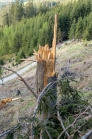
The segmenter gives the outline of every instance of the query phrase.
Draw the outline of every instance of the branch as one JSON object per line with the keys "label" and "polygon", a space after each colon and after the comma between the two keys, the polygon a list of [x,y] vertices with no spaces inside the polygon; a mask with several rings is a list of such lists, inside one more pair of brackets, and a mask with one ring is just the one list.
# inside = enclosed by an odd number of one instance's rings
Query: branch
{"label": "branch", "polygon": [[1,134],[0,133],[0,137],[2,137],[11,132],[15,130],[14,129],[18,127],[19,125],[19,121],[20,123],[19,118],[18,116],[17,118],[17,124],[10,129]]}
{"label": "branch", "polygon": [[52,139],[48,131],[47,130],[46,128],[45,130],[49,138]]}
{"label": "branch", "polygon": [[4,136],[9,133],[12,132],[16,127],[17,129],[18,124],[16,125],[10,129],[1,134],[0,133],[0,137]]}
{"label": "branch", "polygon": [[0,67],[5,69],[9,71],[11,71],[17,75],[20,79],[26,86],[34,96],[37,100],[37,96],[31,88],[23,78],[15,71],[9,68],[8,68],[1,66]]}
{"label": "branch", "polygon": [[66,132],[65,129],[65,128],[61,118],[60,115],[59,111],[57,111],[58,120],[60,121],[63,131],[64,131],[65,131],[65,133],[68,138],[70,137],[70,136],[67,131]]}
{"label": "branch", "polygon": [[38,97],[36,107],[35,108],[33,117],[35,117],[36,114],[41,100],[42,98],[49,90],[53,85],[54,84],[58,81],[54,81],[56,82],[50,82],[43,90]]}
{"label": "branch", "polygon": [[89,131],[89,132],[84,135],[81,139],[85,139],[90,138],[91,139],[89,136],[92,134],[92,130]]}
{"label": "branch", "polygon": [[43,139],[42,133],[43,131],[41,129],[40,134],[40,139]]}
{"label": "branch", "polygon": [[60,139],[64,132],[69,129],[70,127],[74,127],[74,125],[79,118],[89,109],[90,109],[90,104],[85,110],[84,112],[80,113],[80,114],[74,121],[71,125],[67,126],[65,130],[63,130],[63,132],[61,132],[57,139]]}
{"label": "branch", "polygon": [[[52,85],[53,87],[53,83],[54,85],[57,81],[53,82],[50,82],[43,90],[38,97],[36,106],[34,111],[33,118],[35,118],[37,111],[39,107],[40,102],[42,98],[48,91],[51,87]],[[31,124],[31,138],[34,139],[34,119]]]}
{"label": "branch", "polygon": [[31,139],[34,139],[34,132],[33,125],[33,121],[31,124],[31,137],[30,135]]}
{"label": "branch", "polygon": [[[82,125],[78,127],[78,129],[73,131],[73,132],[71,132],[71,135],[73,133],[73,134],[71,139],[73,138],[75,133],[78,132],[80,137],[82,137],[84,135],[79,131],[86,124],[86,121],[84,121],[84,123]],[[73,132],[74,132],[74,133]]]}

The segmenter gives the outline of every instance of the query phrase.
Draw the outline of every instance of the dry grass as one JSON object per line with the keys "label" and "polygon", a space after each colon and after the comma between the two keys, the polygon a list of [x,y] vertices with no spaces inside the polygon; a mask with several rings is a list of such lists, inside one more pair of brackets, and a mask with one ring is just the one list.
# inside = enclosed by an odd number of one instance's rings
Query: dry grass
{"label": "dry grass", "polygon": [[[85,43],[83,41],[79,42],[75,41],[73,42],[68,45],[66,45],[60,48],[57,52],[57,59],[59,62],[59,68],[66,67],[66,66],[69,67],[70,71],[74,72],[78,75],[82,75],[82,77],[78,76],[76,76],[76,80],[78,80],[77,88],[83,90],[88,90],[90,88],[91,90],[90,86],[92,86],[92,73],[91,75],[92,67],[92,41],[88,42],[87,41],[87,46],[85,46]],[[70,59],[70,63],[69,61]]]}

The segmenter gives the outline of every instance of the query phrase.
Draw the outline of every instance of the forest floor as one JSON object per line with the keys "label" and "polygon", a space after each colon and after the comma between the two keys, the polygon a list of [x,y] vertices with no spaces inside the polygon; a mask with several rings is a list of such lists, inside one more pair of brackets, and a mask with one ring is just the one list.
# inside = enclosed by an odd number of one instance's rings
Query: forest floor
{"label": "forest floor", "polygon": [[[92,41],[87,42],[79,41],[81,42],[75,41],[72,42],[68,44],[66,42],[65,45],[57,49],[56,64],[56,71],[58,74],[58,78],[60,79],[64,77],[69,76],[73,77],[77,82],[76,85],[74,82],[73,86],[79,90],[83,92],[84,96],[91,99],[92,95],[92,72],[91,74],[92,68]],[[0,109],[0,134],[1,134],[12,127],[17,124],[17,118],[22,116],[22,117],[27,115],[30,116],[31,112],[32,112],[36,102],[36,100],[31,93],[27,88],[22,81],[18,80],[20,79],[18,78],[15,79],[8,82],[3,85],[0,85],[0,97],[1,101],[3,98],[12,97],[10,98],[22,97],[21,99],[8,103],[6,107],[2,109]],[[36,91],[35,86],[35,81],[36,67],[34,67],[22,75],[21,75],[28,84],[30,85],[34,92]],[[29,61],[23,61],[18,67],[12,66],[11,68],[16,71],[30,63]],[[17,94],[17,90],[20,90],[21,93],[18,97]],[[8,67],[10,63],[7,63],[7,67]],[[12,73],[7,73],[7,75],[10,74]],[[34,60],[34,57],[30,57],[33,58]]]}

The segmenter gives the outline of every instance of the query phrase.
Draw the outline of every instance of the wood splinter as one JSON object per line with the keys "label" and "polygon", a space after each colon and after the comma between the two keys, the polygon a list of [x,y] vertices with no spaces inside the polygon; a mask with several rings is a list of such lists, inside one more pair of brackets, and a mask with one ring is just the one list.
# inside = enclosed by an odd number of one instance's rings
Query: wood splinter
{"label": "wood splinter", "polygon": [[7,104],[7,103],[11,103],[9,102],[20,99],[22,97],[17,97],[19,98],[6,98],[0,101],[0,109],[4,108]]}

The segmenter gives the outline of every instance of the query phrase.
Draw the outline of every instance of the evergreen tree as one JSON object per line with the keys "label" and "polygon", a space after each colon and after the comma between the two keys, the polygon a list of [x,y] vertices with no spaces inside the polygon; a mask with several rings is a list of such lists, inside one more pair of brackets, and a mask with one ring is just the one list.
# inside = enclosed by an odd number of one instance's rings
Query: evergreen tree
{"label": "evergreen tree", "polygon": [[8,13],[7,12],[4,16],[4,25],[8,25],[9,27],[10,23],[9,18],[10,18]]}
{"label": "evergreen tree", "polygon": [[20,0],[16,0],[15,7],[16,12],[15,15],[16,21],[20,21],[22,18],[24,14],[24,11],[22,2]]}
{"label": "evergreen tree", "polygon": [[70,28],[69,35],[70,40],[71,39],[75,39],[75,35],[76,25],[76,20],[74,19]]}
{"label": "evergreen tree", "polygon": [[76,38],[81,39],[82,38],[83,28],[83,21],[81,16],[78,20],[78,21],[76,25]]}
{"label": "evergreen tree", "polygon": [[90,35],[87,29],[86,29],[83,34],[83,39],[86,40],[90,40]]}
{"label": "evergreen tree", "polygon": [[24,14],[24,11],[23,4],[20,0],[16,0],[16,1],[12,3],[10,10],[10,16],[12,25],[13,24],[17,23],[16,22],[21,20]]}
{"label": "evergreen tree", "polygon": [[38,42],[39,44],[44,46],[46,43],[45,43],[47,40],[47,36],[48,28],[48,24],[49,23],[45,22],[42,27],[41,29],[40,27],[39,34],[39,38]]}
{"label": "evergreen tree", "polygon": [[16,16],[15,18],[16,10],[14,1],[11,5],[10,12],[9,11],[10,19],[10,24],[15,24],[16,22]]}
{"label": "evergreen tree", "polygon": [[35,15],[35,11],[33,3],[33,1],[29,0],[28,1],[28,2],[25,6],[25,17],[28,18],[33,17]]}

